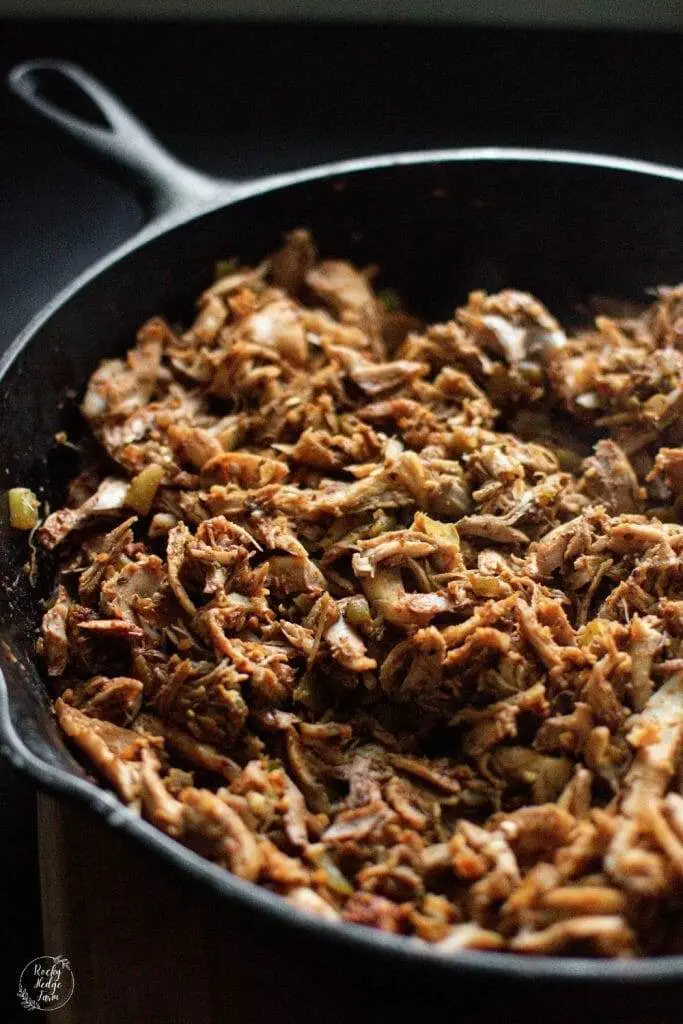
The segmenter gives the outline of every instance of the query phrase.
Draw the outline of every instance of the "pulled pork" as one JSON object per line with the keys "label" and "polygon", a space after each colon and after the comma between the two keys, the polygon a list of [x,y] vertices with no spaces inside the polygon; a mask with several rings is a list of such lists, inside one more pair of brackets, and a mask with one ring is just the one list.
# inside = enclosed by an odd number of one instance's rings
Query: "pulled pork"
{"label": "pulled pork", "polygon": [[310,913],[426,940],[447,956],[464,949],[613,957],[679,952],[683,933],[683,527],[678,524],[683,492],[683,288],[663,290],[642,317],[597,320],[596,329],[569,339],[541,303],[521,292],[475,293],[448,323],[427,327],[376,297],[369,275],[338,259],[320,262],[311,236],[299,229],[258,269],[229,269],[200,298],[196,321],[184,331],[157,318],[144,325],[126,358],[104,361],[91,378],[81,411],[109,459],[106,475],[88,469],[73,484],[71,505],[50,515],[37,531],[39,542],[61,560],[54,597],[44,617],[40,649],[57,696],[54,713],[69,740],[133,810],[203,856]]}

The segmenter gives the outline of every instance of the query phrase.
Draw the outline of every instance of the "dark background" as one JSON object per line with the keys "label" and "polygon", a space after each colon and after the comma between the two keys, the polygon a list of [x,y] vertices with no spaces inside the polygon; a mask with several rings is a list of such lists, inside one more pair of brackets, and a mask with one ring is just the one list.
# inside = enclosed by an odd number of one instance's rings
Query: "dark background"
{"label": "dark background", "polygon": [[[0,77],[17,61],[31,57],[60,57],[81,63],[119,94],[179,158],[209,173],[246,178],[341,158],[398,150],[491,144],[600,151],[683,166],[683,36],[671,35],[367,26],[296,26],[171,23],[0,23]],[[140,226],[144,215],[137,199],[102,173],[83,164],[0,87],[0,350],[61,285]],[[21,967],[41,951],[34,801],[31,786],[0,764],[0,877],[5,894],[4,931],[12,939],[10,956],[2,960],[2,979],[14,992]],[[25,1019],[11,990],[8,1020]]]}

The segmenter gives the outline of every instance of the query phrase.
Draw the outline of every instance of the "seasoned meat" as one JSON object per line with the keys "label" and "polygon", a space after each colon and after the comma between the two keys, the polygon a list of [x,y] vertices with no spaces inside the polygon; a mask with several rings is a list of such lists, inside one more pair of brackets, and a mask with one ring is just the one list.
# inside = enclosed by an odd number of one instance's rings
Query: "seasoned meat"
{"label": "seasoned meat", "polygon": [[613,440],[605,439],[597,442],[594,455],[585,461],[581,484],[582,488],[595,504],[603,504],[611,513],[633,513],[641,510],[641,492],[636,475],[626,455]]}
{"label": "seasoned meat", "polygon": [[59,561],[53,598],[47,602],[38,646],[55,695],[54,714],[73,749],[133,811],[219,866],[338,926],[350,922],[431,943],[445,957],[472,949],[539,955],[643,956],[679,952],[683,913],[683,529],[679,523],[683,486],[683,287],[661,289],[649,311],[596,319],[595,329],[569,336],[540,301],[523,291],[473,292],[449,322],[425,326],[372,284],[374,273],[338,259],[321,259],[308,231],[289,232],[281,249],[255,268],[230,266],[199,298],[194,320],[185,330],[156,317],[141,328],[128,355],[101,363],[86,389],[81,409],[109,468],[87,465],[71,486],[69,503],[38,526],[37,539]]}

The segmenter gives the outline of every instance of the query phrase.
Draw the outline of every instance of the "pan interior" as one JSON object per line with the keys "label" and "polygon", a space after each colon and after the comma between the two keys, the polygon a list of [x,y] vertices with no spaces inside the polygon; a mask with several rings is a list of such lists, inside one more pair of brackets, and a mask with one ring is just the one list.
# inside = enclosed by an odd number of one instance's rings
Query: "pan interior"
{"label": "pan interior", "polygon": [[[566,324],[586,321],[586,302],[597,295],[643,302],[647,289],[662,283],[676,284],[683,276],[683,184],[663,178],[597,167],[513,161],[430,162],[377,168],[311,180],[250,197],[209,212],[152,239],[79,288],[72,289],[53,314],[34,329],[0,381],[0,474],[5,486],[31,486],[53,509],[62,501],[66,484],[78,467],[78,454],[53,440],[64,429],[76,444],[84,437],[76,402],[88,377],[101,358],[122,353],[131,343],[139,324],[156,312],[172,320],[188,320],[194,298],[212,279],[216,260],[234,257],[249,264],[279,245],[283,232],[302,225],[311,229],[323,254],[379,266],[378,286],[396,288],[408,307],[431,321],[448,318],[473,288],[530,290]],[[42,601],[50,591],[51,565],[43,558],[34,582],[24,570],[28,552],[26,535],[10,530],[4,501],[0,513],[0,639],[13,723],[27,747],[45,762],[83,774],[63,744],[47,711],[46,690],[35,667],[33,652]]]}

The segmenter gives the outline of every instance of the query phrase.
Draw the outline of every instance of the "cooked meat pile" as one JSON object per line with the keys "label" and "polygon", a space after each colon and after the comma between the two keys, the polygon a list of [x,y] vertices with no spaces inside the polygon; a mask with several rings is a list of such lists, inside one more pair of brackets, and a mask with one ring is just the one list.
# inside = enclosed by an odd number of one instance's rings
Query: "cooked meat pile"
{"label": "cooked meat pile", "polygon": [[353,922],[428,941],[447,954],[471,948],[533,954],[624,956],[683,952],[683,525],[683,288],[661,289],[651,309],[619,318],[598,315],[594,328],[570,339],[543,305],[526,293],[473,294],[450,322],[425,327],[371,287],[371,275],[338,260],[319,260],[309,233],[300,229],[255,270],[229,267],[201,297],[196,321],[184,332],[157,318],[145,323],[127,357],[104,361],[91,378],[81,409],[109,462],[107,471],[86,470],[72,483],[68,506],[48,516],[38,530],[39,541],[59,556],[58,584],[42,625],[41,652],[57,693],[55,712],[65,734],[127,805],[169,835],[228,870],[329,921]]}

